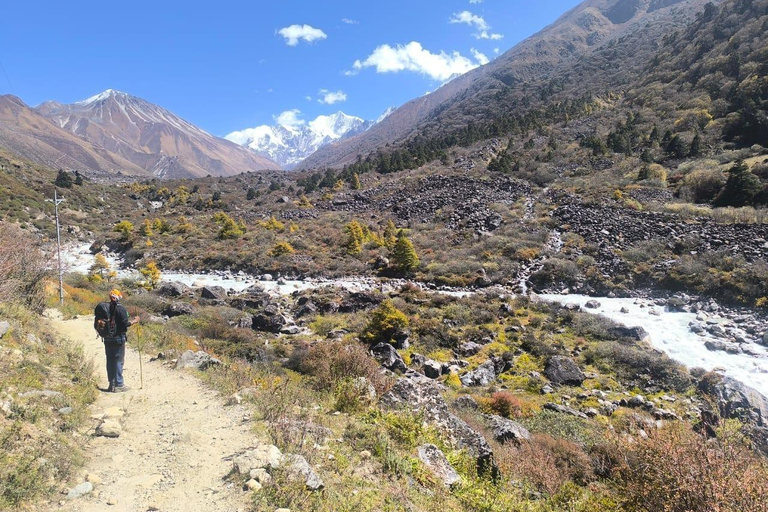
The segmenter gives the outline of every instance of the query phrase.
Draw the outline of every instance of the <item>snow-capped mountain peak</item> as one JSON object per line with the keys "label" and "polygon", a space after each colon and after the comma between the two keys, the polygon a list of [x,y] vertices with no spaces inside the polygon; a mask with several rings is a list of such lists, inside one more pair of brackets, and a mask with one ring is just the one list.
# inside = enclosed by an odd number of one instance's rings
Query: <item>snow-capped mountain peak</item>
{"label": "snow-capped mountain peak", "polygon": [[280,123],[273,125],[263,125],[230,133],[225,138],[237,144],[244,146],[257,153],[267,157],[277,162],[285,168],[290,169],[323,146],[336,141],[359,134],[376,124],[358,117],[349,115],[340,111],[330,115],[321,115],[310,121],[297,120],[294,116],[290,116],[290,122]]}

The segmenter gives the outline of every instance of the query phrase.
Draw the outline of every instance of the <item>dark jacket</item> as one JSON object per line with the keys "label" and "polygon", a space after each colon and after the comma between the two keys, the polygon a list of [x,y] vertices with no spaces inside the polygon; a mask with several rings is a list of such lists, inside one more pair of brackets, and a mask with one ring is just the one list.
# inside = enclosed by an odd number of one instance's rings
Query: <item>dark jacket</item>
{"label": "dark jacket", "polygon": [[101,319],[107,320],[114,315],[117,338],[124,338],[130,325],[129,315],[127,309],[121,303],[115,303],[111,302],[106,302],[100,303],[95,312],[95,321]]}

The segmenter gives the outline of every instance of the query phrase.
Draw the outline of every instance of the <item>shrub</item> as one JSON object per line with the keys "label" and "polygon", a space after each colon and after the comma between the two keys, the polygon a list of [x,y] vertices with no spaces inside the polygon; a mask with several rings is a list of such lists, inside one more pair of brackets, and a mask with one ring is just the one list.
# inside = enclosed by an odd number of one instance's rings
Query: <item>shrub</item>
{"label": "shrub", "polygon": [[409,319],[403,312],[397,309],[391,300],[384,300],[372,314],[369,322],[362,333],[360,337],[370,343],[385,342],[393,342],[398,334],[403,333],[409,326]]}
{"label": "shrub", "polygon": [[114,226],[113,231],[121,234],[124,239],[128,238],[132,233],[134,229],[134,225],[130,221],[124,220],[118,223]]}
{"label": "shrub", "polygon": [[310,347],[297,348],[292,355],[289,366],[303,373],[314,376],[316,387],[322,390],[334,390],[343,380],[364,377],[375,387],[377,393],[382,393],[388,386],[388,382],[379,372],[380,365],[360,344],[337,341],[331,342],[318,342]]}
{"label": "shrub", "polygon": [[511,393],[507,391],[498,391],[491,396],[489,404],[490,408],[497,414],[507,418],[521,415],[522,409],[522,401]]}
{"label": "shrub", "polygon": [[31,235],[17,227],[9,224],[1,224],[0,229],[0,302],[15,302],[27,304],[36,311],[42,311],[45,300],[44,290],[45,278],[48,273],[45,258],[37,243]]}
{"label": "shrub", "polygon": [[287,254],[291,254],[295,252],[295,250],[291,244],[285,241],[281,241],[274,245],[268,254],[273,257],[279,257]]}
{"label": "shrub", "polygon": [[623,442],[624,460],[617,472],[617,478],[626,501],[633,510],[676,512],[700,511],[705,512],[763,512],[768,510],[768,465],[765,460],[749,450],[740,435],[729,432],[721,432],[716,439],[707,439],[683,424],[675,423],[663,429],[651,432],[647,439]]}

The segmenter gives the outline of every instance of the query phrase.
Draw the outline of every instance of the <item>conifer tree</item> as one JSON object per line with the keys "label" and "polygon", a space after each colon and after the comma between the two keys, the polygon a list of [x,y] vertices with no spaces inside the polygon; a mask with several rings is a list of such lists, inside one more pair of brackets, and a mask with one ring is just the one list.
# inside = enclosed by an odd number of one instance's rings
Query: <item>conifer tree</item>
{"label": "conifer tree", "polygon": [[383,238],[384,244],[388,249],[393,249],[397,240],[397,229],[395,225],[391,219],[387,223],[387,224],[384,230]]}
{"label": "conifer tree", "polygon": [[408,238],[403,230],[399,230],[397,237],[391,256],[394,267],[399,271],[403,273],[409,273],[417,269],[420,263],[418,256],[412,243]]}

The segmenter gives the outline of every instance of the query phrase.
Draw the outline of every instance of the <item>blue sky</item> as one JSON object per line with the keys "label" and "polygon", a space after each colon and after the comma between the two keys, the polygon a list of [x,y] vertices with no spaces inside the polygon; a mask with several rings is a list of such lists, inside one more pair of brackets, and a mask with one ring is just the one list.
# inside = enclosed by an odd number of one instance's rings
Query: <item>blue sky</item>
{"label": "blue sky", "polygon": [[325,1],[295,0],[205,3],[137,0],[130,2],[6,2],[0,24],[0,61],[5,73],[0,75],[0,94],[13,93],[32,106],[51,99],[70,104],[110,88],[139,96],[166,108],[215,135],[264,124],[299,122],[339,111],[373,120],[389,106],[398,106],[439,87],[450,73],[463,71],[491,59],[546,26],[580,1],[576,0],[449,0]]}

